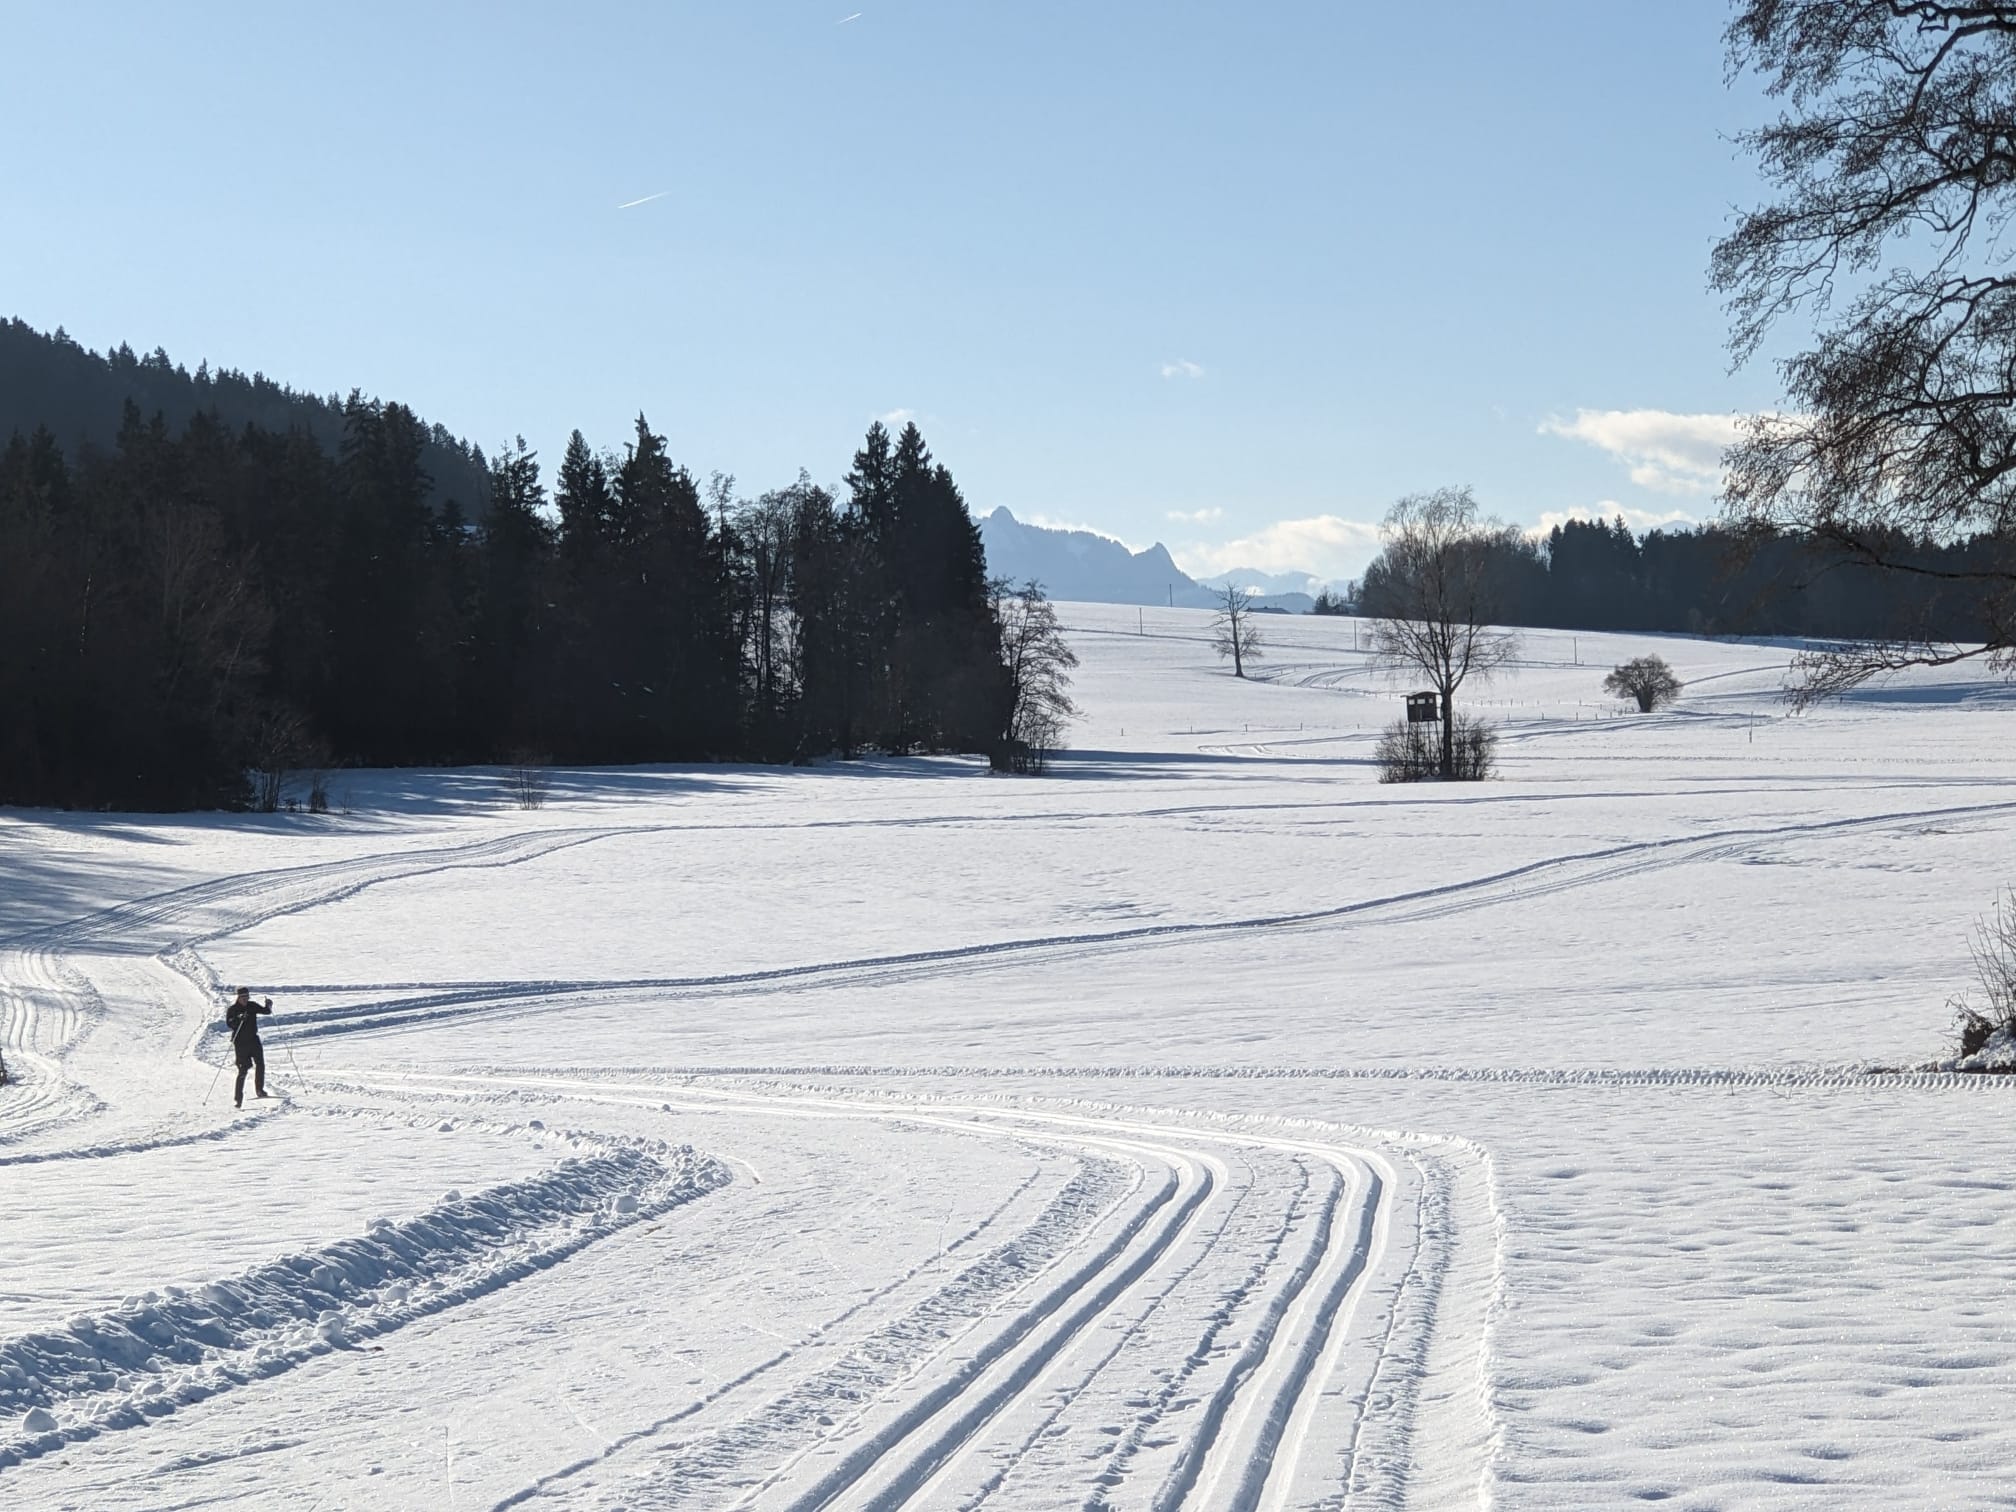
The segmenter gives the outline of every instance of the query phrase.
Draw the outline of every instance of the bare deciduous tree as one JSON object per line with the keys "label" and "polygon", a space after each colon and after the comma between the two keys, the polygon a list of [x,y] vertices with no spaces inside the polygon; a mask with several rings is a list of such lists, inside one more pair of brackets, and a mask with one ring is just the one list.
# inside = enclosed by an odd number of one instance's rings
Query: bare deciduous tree
{"label": "bare deciduous tree", "polygon": [[288,779],[303,769],[320,768],[326,761],[326,753],[298,711],[273,705],[260,713],[251,726],[247,740],[247,754],[252,764],[253,805],[256,811],[270,813],[280,810]]}
{"label": "bare deciduous tree", "polygon": [[1214,651],[1222,659],[1229,656],[1234,662],[1235,677],[1244,678],[1244,661],[1264,656],[1264,642],[1249,603],[1249,589],[1235,584],[1229,584],[1219,591],[1212,623]]}
{"label": "bare deciduous tree", "polygon": [[551,788],[550,759],[545,753],[527,748],[519,748],[511,753],[503,774],[505,791],[509,799],[518,809],[530,811],[542,809]]}
{"label": "bare deciduous tree", "polygon": [[1377,662],[1392,672],[1419,672],[1441,698],[1441,775],[1446,779],[1458,777],[1454,696],[1467,678],[1487,679],[1517,654],[1517,636],[1490,626],[1496,610],[1491,554],[1517,538],[1516,528],[1479,516],[1469,487],[1452,487],[1404,497],[1393,505],[1382,523],[1383,550],[1367,570],[1359,591],[1360,612],[1372,618],[1372,639]]}
{"label": "bare deciduous tree", "polygon": [[1603,689],[1615,697],[1635,699],[1640,712],[1653,712],[1676,701],[1684,686],[1663,659],[1655,655],[1635,658],[1617,666],[1604,678]]}
{"label": "bare deciduous tree", "polygon": [[1970,1055],[1981,1049],[1991,1034],[2000,1029],[2016,1035],[2016,889],[2010,889],[1996,899],[1988,914],[1977,920],[1969,945],[1981,994],[1978,999],[1964,992],[1951,1000],[1961,1056]]}
{"label": "bare deciduous tree", "polygon": [[802,471],[793,488],[768,492],[755,502],[741,505],[733,523],[743,550],[747,600],[743,639],[753,702],[766,714],[778,708],[792,655],[789,573],[794,519],[803,499],[814,490],[809,476]]}
{"label": "bare deciduous tree", "polygon": [[[1888,643],[1827,648],[1800,655],[1792,698],[1800,705],[1841,692],[1880,672],[1987,657],[1992,668],[2016,674],[2016,280],[2002,239],[2016,196],[2016,3],[1879,0],[1738,0],[1725,36],[1730,75],[1754,71],[1788,107],[1777,120],[1742,137],[1778,200],[1745,214],[1712,255],[1711,282],[1730,302],[1732,355],[1747,361],[1781,319],[1803,312],[1816,323],[1812,346],[1780,363],[1787,411],[1749,418],[1729,454],[1724,506],[1737,522],[1810,534],[1852,565],[1917,574],[1938,591],[1965,595],[1985,623],[1985,646],[1958,646],[1908,632]],[[1957,570],[1912,560],[1916,545],[1985,538],[1986,548]]]}
{"label": "bare deciduous tree", "polygon": [[1078,710],[1067,691],[1078,659],[1065,639],[1054,608],[1040,585],[1032,579],[1013,592],[1004,578],[991,582],[1006,690],[1006,726],[993,764],[998,768],[1041,773],[1049,755],[1060,743],[1064,729]]}

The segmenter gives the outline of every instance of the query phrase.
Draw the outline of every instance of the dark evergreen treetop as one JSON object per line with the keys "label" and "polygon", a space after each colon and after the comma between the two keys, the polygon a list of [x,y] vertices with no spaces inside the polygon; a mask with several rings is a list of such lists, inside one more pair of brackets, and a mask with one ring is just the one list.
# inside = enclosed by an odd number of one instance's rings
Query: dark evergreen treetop
{"label": "dark evergreen treetop", "polygon": [[[299,428],[314,436],[325,450],[335,451],[345,438],[347,403],[334,396],[320,397],[291,389],[264,376],[201,365],[192,373],[159,348],[141,357],[124,343],[102,355],[89,351],[61,330],[43,335],[17,318],[0,321],[0,442],[18,430],[25,436],[44,424],[65,452],[74,456],[83,446],[109,448],[118,436],[124,406],[131,402],[146,418],[161,414],[169,433],[178,436],[197,414],[214,413],[231,434],[251,425],[278,435]],[[466,516],[481,513],[487,469],[480,451],[437,425],[419,424],[422,437],[422,463],[433,484],[432,502],[437,509],[454,499]]]}

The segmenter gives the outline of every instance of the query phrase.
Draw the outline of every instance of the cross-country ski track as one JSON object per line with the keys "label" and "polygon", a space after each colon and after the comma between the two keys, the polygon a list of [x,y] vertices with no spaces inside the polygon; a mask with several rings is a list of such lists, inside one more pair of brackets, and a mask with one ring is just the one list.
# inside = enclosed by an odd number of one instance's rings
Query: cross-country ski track
{"label": "cross-country ski track", "polygon": [[[0,1504],[56,1509],[204,1507],[854,1509],[1265,1509],[1823,1505],[1994,1505],[2010,1432],[1980,1409],[2016,1382],[2016,1350],[1981,1288],[2015,1259],[2016,1186],[1996,1174],[2015,1080],[1923,1069],[1938,1047],[1904,994],[1943,995],[1945,903],[1916,880],[1988,873],[2016,829],[1994,714],[1880,726],[1895,752],[1868,754],[1865,711],[1755,733],[1760,648],[1697,643],[1703,710],[1653,721],[1573,719],[1589,669],[1539,647],[1509,682],[1508,777],[1479,790],[1381,790],[1364,775],[1365,707],[1387,696],[1345,652],[1234,689],[1194,635],[1135,635],[1085,633],[1091,756],[1057,783],[991,782],[961,764],[884,762],[872,772],[631,775],[538,814],[434,798],[425,774],[387,780],[423,802],[289,824],[0,821],[43,876],[97,875],[11,915],[0,874],[0,1186],[13,1245],[0,1247]],[[221,1004],[237,980],[276,1000],[265,1056],[277,1097],[234,1110]],[[134,832],[162,852],[115,878]],[[1310,654],[1348,627],[1295,624]]]}
{"label": "cross-country ski track", "polygon": [[[1090,1482],[1100,1505],[1132,1504],[1123,1488],[1155,1482],[1149,1506],[1289,1507],[1309,1504],[1318,1486],[1376,1480],[1382,1463],[1353,1464],[1368,1415],[1381,1442],[1404,1446],[1412,1394],[1371,1399],[1381,1351],[1354,1352],[1355,1383],[1339,1367],[1362,1296],[1376,1290],[1388,1334],[1398,1307],[1438,1279],[1411,1273],[1430,1254],[1415,1233],[1389,1263],[1393,1198],[1417,1194],[1419,1167],[1335,1142],[1028,1111],[729,1093],[684,1084],[587,1086],[567,1078],[356,1077],[364,1091],[433,1109],[478,1087],[544,1094],[567,1106],[624,1104],[665,1114],[731,1105],[755,1118],[885,1121],[1065,1151],[1089,1191],[1039,1210],[1026,1226],[937,1289],[897,1288],[883,1307],[820,1323],[804,1360],[782,1360],[675,1424],[684,1453],[655,1469],[655,1504],[794,1508],[980,1505],[1009,1482],[1015,1463],[1073,1433],[1108,1452]],[[161,1418],[540,1272],[579,1247],[566,1225],[610,1196],[606,1155],[543,1178],[562,1208],[559,1242],[513,1218],[523,1191],[488,1200],[503,1217],[512,1263],[495,1263],[496,1233],[485,1234],[475,1281],[457,1281],[439,1238],[416,1258],[383,1223],[360,1243],[396,1252],[374,1260],[301,1254],[195,1291],[135,1303],[0,1344],[0,1382],[19,1379],[14,1407],[62,1417],[0,1442],[0,1466]],[[13,994],[29,1030],[55,978],[82,984],[90,967],[127,976],[127,995],[161,995],[209,976],[193,945],[386,882],[453,868],[503,865],[606,836],[598,829],[363,858],[182,888],[41,932],[9,957],[24,963]],[[116,1156],[224,1134],[216,1129],[171,1138],[149,1133],[0,1156],[20,1163]],[[1104,1417],[1076,1423],[1068,1410],[1093,1377],[1120,1378],[1145,1404],[1118,1435]],[[620,1228],[709,1191],[729,1170],[704,1155],[696,1173],[658,1180],[660,1196],[603,1223]],[[1159,1380],[1160,1356],[1131,1357],[1126,1347],[1147,1314],[1193,1338],[1176,1385]],[[158,944],[143,987],[130,963],[84,954],[102,940]],[[88,1059],[88,1024],[74,1014],[46,1037],[51,1050]],[[841,1383],[868,1410],[806,1435]],[[220,1053],[196,1011],[163,1040]],[[504,1505],[562,1496],[563,1474],[504,1499]],[[725,1503],[719,1481],[726,1467],[758,1484]],[[1326,1396],[1348,1405],[1312,1438],[1317,1403]],[[413,1232],[460,1231],[437,1213],[406,1225]],[[230,1325],[249,1297],[259,1300],[258,1327]],[[424,1276],[440,1293],[420,1305],[409,1291]],[[38,1126],[21,1121],[0,1135],[16,1145]]]}

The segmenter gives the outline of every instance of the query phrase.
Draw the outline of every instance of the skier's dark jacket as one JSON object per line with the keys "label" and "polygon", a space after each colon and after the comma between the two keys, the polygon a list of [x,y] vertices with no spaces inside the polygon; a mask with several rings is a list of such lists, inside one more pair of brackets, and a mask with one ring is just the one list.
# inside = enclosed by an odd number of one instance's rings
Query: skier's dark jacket
{"label": "skier's dark jacket", "polygon": [[272,1013],[270,1008],[251,1001],[241,1004],[234,1001],[227,1011],[226,1022],[236,1051],[241,1054],[248,1054],[260,1045],[255,1015]]}

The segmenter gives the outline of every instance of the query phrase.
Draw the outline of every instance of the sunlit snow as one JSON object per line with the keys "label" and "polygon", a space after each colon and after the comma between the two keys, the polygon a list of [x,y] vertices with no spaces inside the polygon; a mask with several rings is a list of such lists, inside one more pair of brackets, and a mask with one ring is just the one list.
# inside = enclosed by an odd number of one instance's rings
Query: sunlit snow
{"label": "sunlit snow", "polygon": [[[2011,1494],[2016,1078],[1923,1070],[1951,1054],[1946,999],[1969,984],[1968,926],[2016,876],[2016,691],[1965,668],[1911,677],[1794,718],[1777,697],[1794,646],[1532,631],[1517,667],[1467,701],[1502,726],[1501,776],[1485,785],[1380,786],[1369,754],[1407,687],[1374,671],[1352,620],[1268,616],[1258,676],[1235,680],[1211,653],[1205,612],[1068,604],[1084,715],[1049,779],[999,778],[971,759],[555,772],[545,807],[521,811],[495,771],[337,773],[332,816],[0,814],[0,1506],[31,1508],[1108,1508],[1994,1507]],[[232,1109],[221,1006],[240,981],[265,997],[270,1102]],[[1674,710],[1638,716],[1599,689],[1613,663],[1652,651],[1688,683]]]}

